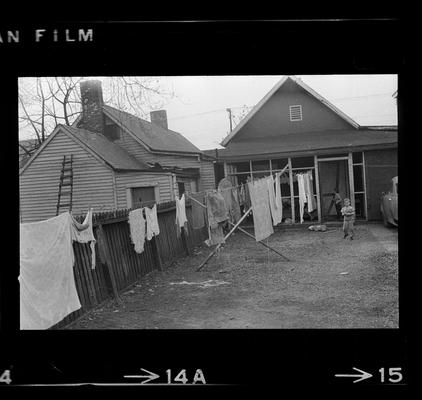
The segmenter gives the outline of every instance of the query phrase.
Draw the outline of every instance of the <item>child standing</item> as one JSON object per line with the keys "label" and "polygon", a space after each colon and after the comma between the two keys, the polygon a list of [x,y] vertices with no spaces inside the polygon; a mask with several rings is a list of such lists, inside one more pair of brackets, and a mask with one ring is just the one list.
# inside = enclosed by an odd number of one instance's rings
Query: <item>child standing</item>
{"label": "child standing", "polygon": [[350,240],[353,240],[354,230],[355,211],[354,208],[350,205],[350,201],[347,197],[344,200],[344,206],[341,210],[341,212],[344,217],[343,229],[344,233],[344,238],[346,238],[349,234],[350,236]]}

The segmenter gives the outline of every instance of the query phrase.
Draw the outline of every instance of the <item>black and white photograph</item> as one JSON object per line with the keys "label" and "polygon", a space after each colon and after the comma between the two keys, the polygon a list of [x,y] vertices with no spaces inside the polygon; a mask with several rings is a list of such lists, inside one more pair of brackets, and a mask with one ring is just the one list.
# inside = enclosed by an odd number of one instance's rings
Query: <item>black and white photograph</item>
{"label": "black and white photograph", "polygon": [[[130,7],[128,18],[118,19],[123,7],[113,7],[110,18],[101,6],[91,18],[86,10],[70,7],[55,21],[24,11],[15,18],[0,17],[0,111],[2,118],[2,220],[4,234],[0,279],[0,391],[26,387],[61,387],[93,390],[131,389],[142,395],[159,390],[236,390],[257,388],[260,395],[295,390],[359,389],[406,390],[416,376],[410,366],[414,315],[416,277],[418,225],[417,164],[417,128],[410,125],[411,108],[418,76],[411,74],[413,26],[384,8],[369,16],[323,15],[318,3],[319,16],[302,15],[296,18],[256,9],[221,18],[190,13],[166,17],[167,6],[149,17],[143,4],[139,16]],[[401,199],[398,203],[398,172],[401,176]]]}
{"label": "black and white photograph", "polygon": [[121,329],[299,329],[398,328],[398,219],[397,106],[398,90],[396,74],[329,75],[189,76],[19,77],[20,329],[63,329],[70,330]]}

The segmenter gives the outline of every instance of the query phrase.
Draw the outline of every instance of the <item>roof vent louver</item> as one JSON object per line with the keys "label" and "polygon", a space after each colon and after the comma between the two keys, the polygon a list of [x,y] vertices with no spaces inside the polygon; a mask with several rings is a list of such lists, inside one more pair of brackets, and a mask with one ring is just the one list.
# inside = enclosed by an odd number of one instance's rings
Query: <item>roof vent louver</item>
{"label": "roof vent louver", "polygon": [[300,105],[294,105],[289,107],[290,113],[290,121],[294,122],[297,121],[302,121],[302,106]]}

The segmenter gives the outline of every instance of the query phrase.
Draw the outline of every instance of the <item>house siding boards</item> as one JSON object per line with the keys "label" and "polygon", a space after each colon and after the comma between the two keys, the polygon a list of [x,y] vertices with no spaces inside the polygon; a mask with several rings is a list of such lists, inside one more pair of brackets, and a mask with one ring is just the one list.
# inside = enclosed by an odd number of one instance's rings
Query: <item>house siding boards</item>
{"label": "house siding boards", "polygon": [[116,184],[117,204],[117,208],[127,208],[128,204],[127,189],[132,187],[149,186],[158,186],[159,194],[159,199],[155,199],[161,202],[166,202],[172,200],[171,174],[158,174],[135,172],[127,172],[123,173],[116,173]]}
{"label": "house siding boards", "polygon": [[366,151],[364,152],[365,162],[365,167],[367,186],[367,204],[368,220],[380,220],[380,200],[382,193],[391,189],[391,179],[398,175],[397,154],[396,149],[388,149],[390,150]]}
{"label": "house siding boards", "polygon": [[[347,122],[291,80],[287,80],[285,84],[271,96],[268,100],[231,140],[234,143],[246,139],[256,139],[269,138],[286,134],[306,132],[314,132],[330,130],[345,130],[353,128]],[[291,122],[289,108],[291,105],[301,105],[303,118],[302,121]]]}
{"label": "house siding boards", "polygon": [[61,130],[55,136],[38,155],[21,175],[19,180],[20,192],[20,206],[21,222],[35,222],[56,216],[56,209],[60,175],[63,156],[73,154],[74,187],[73,192],[73,214],[85,213],[90,205],[95,206],[96,211],[108,210],[114,207],[112,171],[84,149]]}
{"label": "house siding boards", "polygon": [[214,170],[214,163],[211,161],[201,161],[201,166],[200,175],[201,175],[199,191],[204,191],[211,190],[216,188],[216,184]]}

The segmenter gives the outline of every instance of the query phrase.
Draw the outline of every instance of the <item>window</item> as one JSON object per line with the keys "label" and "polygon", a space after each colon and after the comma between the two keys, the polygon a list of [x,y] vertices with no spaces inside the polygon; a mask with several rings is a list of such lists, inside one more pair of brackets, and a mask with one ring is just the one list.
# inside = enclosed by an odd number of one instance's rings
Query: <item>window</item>
{"label": "window", "polygon": [[137,208],[146,206],[150,206],[156,203],[155,190],[155,186],[149,187],[139,187],[131,188],[131,196],[132,204],[131,208]]}
{"label": "window", "polygon": [[289,107],[290,111],[290,121],[294,122],[297,121],[302,121],[302,106],[300,105],[294,105]]}
{"label": "window", "polygon": [[183,182],[177,182],[178,188],[179,197],[181,197],[185,192],[185,183]]}

